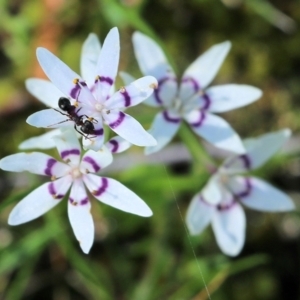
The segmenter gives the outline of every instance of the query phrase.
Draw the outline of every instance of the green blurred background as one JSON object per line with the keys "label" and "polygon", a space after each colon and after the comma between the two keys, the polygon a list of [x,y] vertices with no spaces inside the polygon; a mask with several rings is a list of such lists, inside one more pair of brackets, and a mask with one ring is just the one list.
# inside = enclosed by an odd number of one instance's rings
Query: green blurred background
{"label": "green blurred background", "polygon": [[[89,255],[82,253],[72,232],[67,218],[66,201],[41,218],[17,227],[7,226],[7,217],[13,206],[44,179],[34,175],[1,172],[0,191],[2,196],[0,203],[0,299],[128,299],[133,300],[146,299],[197,300],[208,299],[221,300],[300,299],[299,283],[300,273],[300,217],[298,211],[286,214],[265,214],[247,210],[247,234],[245,247],[239,257],[231,258],[221,255],[210,228],[200,236],[188,237],[183,221],[186,209],[193,195],[201,189],[208,178],[210,165],[193,152],[191,157],[178,147],[174,157],[158,155],[153,160],[142,157],[142,149],[134,147],[126,154],[122,154],[109,174],[133,190],[147,202],[154,212],[154,217],[146,219],[126,214],[92,200],[93,212],[96,229],[95,243]],[[28,115],[45,107],[25,91],[24,80],[29,77],[45,77],[35,58],[35,47],[42,46],[54,52],[75,71],[79,72],[79,60],[82,43],[90,32],[95,32],[102,42],[111,27],[118,26],[121,37],[121,59],[119,69],[140,77],[131,42],[131,35],[136,29],[146,33],[161,44],[179,76],[193,60],[215,43],[230,40],[233,46],[214,83],[242,83],[254,85],[262,89],[265,94],[259,101],[245,108],[222,114],[244,138],[287,127],[291,128],[295,134],[286,155],[275,158],[255,173],[291,195],[298,205],[299,201],[300,162],[297,154],[300,144],[298,137],[300,127],[300,2],[296,0],[277,1],[255,0],[125,0],[121,1],[107,0],[82,1],[78,0],[5,1],[0,0],[0,105],[1,157],[17,152],[18,146],[24,139],[40,134],[43,130],[31,127],[24,122]],[[142,105],[130,111],[147,129],[151,125],[155,110]],[[202,147],[197,138],[183,127],[175,142],[180,143],[182,137],[190,150]],[[50,150],[50,155],[56,155],[55,150]],[[123,165],[124,160],[133,165]]]}

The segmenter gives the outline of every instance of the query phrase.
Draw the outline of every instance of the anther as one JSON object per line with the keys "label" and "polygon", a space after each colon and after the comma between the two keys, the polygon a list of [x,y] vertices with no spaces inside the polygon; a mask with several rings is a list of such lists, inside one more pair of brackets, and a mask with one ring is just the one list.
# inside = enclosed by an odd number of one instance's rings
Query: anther
{"label": "anther", "polygon": [[158,87],[159,86],[155,83],[153,83],[148,86],[153,89],[157,89]]}
{"label": "anther", "polygon": [[76,84],[80,83],[79,82],[79,80],[80,79],[77,78],[73,79],[73,83]]}
{"label": "anther", "polygon": [[125,93],[126,91],[125,87],[123,85],[120,89],[121,94],[122,93]]}

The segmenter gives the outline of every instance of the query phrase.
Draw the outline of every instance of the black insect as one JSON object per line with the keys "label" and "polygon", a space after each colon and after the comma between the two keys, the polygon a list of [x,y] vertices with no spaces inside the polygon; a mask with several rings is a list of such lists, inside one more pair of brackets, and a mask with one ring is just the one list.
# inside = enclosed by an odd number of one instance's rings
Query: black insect
{"label": "black insect", "polygon": [[[62,112],[54,108],[56,111],[68,117],[68,119],[52,125],[49,125],[48,127],[69,121],[73,121],[74,123],[74,129],[84,137],[89,139],[88,135],[95,134],[94,124],[99,122],[98,121],[85,115],[80,115],[78,114],[81,109],[81,108],[77,109],[76,105],[71,105],[71,103],[69,99],[65,97],[60,97],[58,101],[58,105],[60,109],[66,112],[67,113],[62,113]],[[80,126],[80,132],[77,128],[77,126]],[[82,119],[86,118],[86,120]]]}

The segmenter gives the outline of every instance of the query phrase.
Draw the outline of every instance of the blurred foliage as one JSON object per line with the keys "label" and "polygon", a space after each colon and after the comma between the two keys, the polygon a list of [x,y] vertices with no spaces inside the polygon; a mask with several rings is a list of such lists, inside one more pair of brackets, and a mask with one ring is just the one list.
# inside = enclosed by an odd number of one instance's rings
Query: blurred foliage
{"label": "blurred foliage", "polygon": [[[96,230],[95,243],[89,256],[82,254],[68,222],[65,202],[38,220],[16,227],[7,227],[7,217],[14,204],[31,190],[40,184],[40,178],[26,174],[9,174],[1,171],[0,189],[2,197],[0,204],[0,299],[169,299],[173,300],[186,299],[200,300],[211,298],[215,300],[282,299],[299,299],[299,246],[300,224],[299,212],[273,215],[247,211],[248,223],[246,245],[241,255],[234,259],[221,255],[211,231],[207,229],[201,236],[189,237],[184,224],[185,211],[193,195],[203,187],[214,164],[201,147],[198,140],[184,125],[175,141],[183,141],[190,152],[193,162],[184,160],[179,152],[173,164],[136,164],[129,169],[111,174],[143,198],[155,212],[152,218],[144,219],[118,211],[94,201],[92,207]],[[24,79],[31,77],[45,77],[35,58],[35,47],[42,46],[54,52],[74,70],[79,72],[79,57],[82,43],[90,32],[96,32],[102,41],[111,27],[118,26],[121,34],[121,56],[120,69],[139,76],[131,43],[131,34],[137,29],[157,40],[165,50],[178,75],[200,54],[214,44],[231,39],[233,47],[216,79],[216,83],[245,83],[260,87],[265,94],[257,103],[223,115],[243,137],[253,136],[288,126],[297,134],[300,128],[300,87],[299,82],[300,50],[300,33],[297,27],[300,20],[300,6],[297,0],[278,1],[256,0],[165,0],[102,0],[84,1],[44,0],[40,1],[0,0],[0,103],[1,157],[18,151],[18,144],[25,139],[44,132],[25,124],[26,116],[44,107],[24,89]],[[299,203],[299,157],[291,155],[276,157],[255,173],[295,196],[295,201]],[[140,105],[131,111],[147,129],[156,111]],[[133,148],[130,153],[141,153],[141,149]],[[51,155],[56,155],[55,150],[50,150]],[[299,140],[295,146],[299,150]]]}

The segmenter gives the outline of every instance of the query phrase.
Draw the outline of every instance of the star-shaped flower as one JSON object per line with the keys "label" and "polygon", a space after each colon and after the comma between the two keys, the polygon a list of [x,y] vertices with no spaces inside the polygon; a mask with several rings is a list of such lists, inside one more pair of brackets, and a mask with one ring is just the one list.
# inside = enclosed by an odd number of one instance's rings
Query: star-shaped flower
{"label": "star-shaped flower", "polygon": [[263,135],[256,139],[247,139],[244,143],[247,152],[243,155],[229,157],[211,178],[201,192],[195,195],[187,211],[187,215],[186,220],[190,233],[194,235],[199,234],[211,223],[218,245],[225,254],[232,256],[238,255],[244,245],[246,221],[245,214],[241,204],[256,210],[268,212],[279,212],[288,211],[294,209],[294,205],[289,196],[262,180],[253,176],[239,175],[259,167],[267,161],[284,143],[290,135],[290,130],[287,129],[276,132]]}
{"label": "star-shaped flower", "polygon": [[212,47],[191,64],[184,73],[179,86],[178,87],[176,76],[165,55],[159,45],[153,40],[139,32],[135,32],[133,36],[133,42],[135,54],[142,73],[145,75],[151,75],[157,78],[159,86],[154,93],[145,103],[155,107],[161,107],[163,110],[157,114],[149,132],[152,134],[157,141],[157,146],[146,147],[146,153],[149,154],[158,151],[168,144],[178,130],[182,120],[184,120],[190,125],[194,132],[217,147],[229,150],[236,153],[241,154],[246,152],[239,137],[236,133],[226,121],[211,113],[221,113],[247,105],[258,99],[262,94],[261,90],[252,86],[246,85],[230,84],[211,87],[207,88],[217,73],[231,46],[230,42],[223,42]]}
{"label": "star-shaped flower", "polygon": [[[83,140],[84,147],[98,151],[102,146],[104,141],[104,136],[103,123],[107,124],[111,129],[126,140],[133,144],[140,146],[148,146],[157,144],[155,139],[147,132],[143,128],[140,123],[130,116],[122,111],[122,109],[137,105],[151,95],[157,86],[157,80],[152,76],[146,76],[135,81],[111,95],[111,90],[114,83],[118,68],[120,47],[119,44],[119,34],[117,28],[113,28],[106,37],[95,67],[93,63],[88,63],[86,67],[89,69],[85,76],[86,81],[84,80],[54,55],[46,49],[42,48],[37,48],[37,58],[42,68],[48,77],[56,87],[59,90],[68,98],[72,100],[71,104],[76,107],[75,113],[78,117],[83,116],[83,122],[87,120],[91,121],[94,128],[93,133]],[[69,118],[52,109],[48,109],[36,113],[30,116],[26,121],[31,125],[38,127],[60,127],[66,125],[70,122],[60,123]],[[54,98],[53,101],[58,101],[58,98]]]}
{"label": "star-shaped flower", "polygon": [[33,191],[19,202],[10,213],[8,223],[11,225],[18,225],[36,219],[59,203],[70,190],[70,194],[68,200],[68,216],[75,235],[79,242],[84,253],[88,253],[93,243],[94,237],[94,226],[92,217],[90,211],[91,205],[87,190],[97,199],[104,203],[121,210],[144,217],[148,217],[152,215],[151,209],[134,193],[119,182],[111,178],[99,176],[95,174],[107,166],[112,162],[112,152],[117,153],[125,150],[130,144],[121,141],[119,137],[110,140],[101,150],[97,151],[89,150],[81,157],[81,148],[74,130],[68,129],[61,135],[54,137],[59,154],[63,162],[58,161],[54,158],[43,153],[37,152],[13,154],[0,160],[0,168],[7,171],[17,172],[28,171],[35,174],[49,176],[51,181],[45,183]]}

